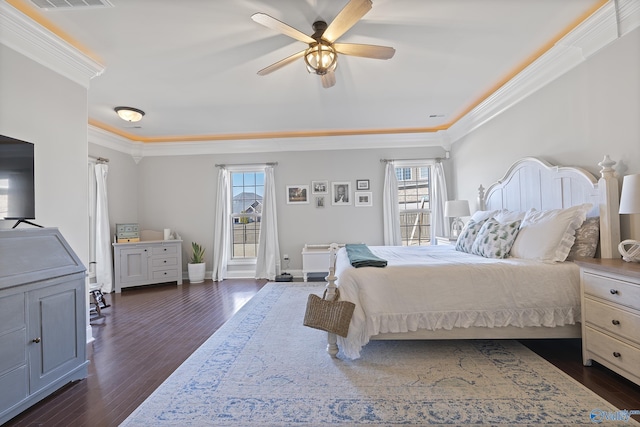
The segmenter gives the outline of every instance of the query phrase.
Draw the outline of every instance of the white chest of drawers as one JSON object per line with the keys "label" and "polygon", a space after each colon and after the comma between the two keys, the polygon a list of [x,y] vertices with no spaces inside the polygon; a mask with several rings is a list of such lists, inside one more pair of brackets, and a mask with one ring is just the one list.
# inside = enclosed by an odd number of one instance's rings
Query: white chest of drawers
{"label": "white chest of drawers", "polygon": [[640,264],[627,262],[617,259],[595,259],[577,262],[581,268],[582,329],[583,351],[583,363],[588,366],[595,361],[640,385]]}
{"label": "white chest of drawers", "polygon": [[168,282],[177,282],[178,286],[182,284],[182,240],[163,240],[161,241],[146,241],[131,243],[114,243],[115,285],[115,290],[118,294],[122,288]]}

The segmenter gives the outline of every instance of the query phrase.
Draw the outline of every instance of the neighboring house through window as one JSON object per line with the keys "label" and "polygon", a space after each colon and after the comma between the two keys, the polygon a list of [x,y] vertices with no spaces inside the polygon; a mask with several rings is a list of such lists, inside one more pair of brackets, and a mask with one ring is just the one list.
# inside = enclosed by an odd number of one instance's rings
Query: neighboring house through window
{"label": "neighboring house through window", "polygon": [[231,216],[230,262],[255,262],[259,240],[263,198],[264,194],[264,171],[248,170],[236,171],[230,170],[231,200],[232,211]]}
{"label": "neighboring house through window", "polygon": [[431,179],[431,166],[428,164],[419,164],[398,162],[395,169],[398,182],[398,197],[400,216],[400,224],[403,246],[426,245],[430,245]]}

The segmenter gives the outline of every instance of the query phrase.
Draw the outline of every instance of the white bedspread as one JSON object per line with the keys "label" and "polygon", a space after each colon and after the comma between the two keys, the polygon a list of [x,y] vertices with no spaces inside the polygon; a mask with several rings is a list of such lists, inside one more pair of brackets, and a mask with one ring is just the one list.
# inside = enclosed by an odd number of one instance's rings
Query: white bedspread
{"label": "white bedspread", "polygon": [[341,299],[354,302],[356,306],[347,338],[338,337],[338,344],[344,355],[350,358],[358,358],[362,347],[369,342],[371,337],[380,333],[415,331],[422,328],[433,330],[471,327],[536,326],[552,327],[575,323],[580,320],[579,267],[570,262],[552,264],[536,261],[512,258],[497,260],[455,251],[454,246],[399,247],[383,246],[372,246],[370,251],[389,262],[386,268],[369,267],[357,268],[351,267],[345,248],[338,250],[336,261],[336,273]]}

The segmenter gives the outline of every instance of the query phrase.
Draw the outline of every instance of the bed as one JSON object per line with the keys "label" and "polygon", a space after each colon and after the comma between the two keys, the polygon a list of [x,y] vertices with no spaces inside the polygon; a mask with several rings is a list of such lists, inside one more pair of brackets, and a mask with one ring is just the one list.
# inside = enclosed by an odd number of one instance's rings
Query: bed
{"label": "bed", "polygon": [[[612,167],[615,163],[606,157],[602,162],[599,180],[584,169],[554,166],[535,158],[521,159],[512,165],[503,178],[486,189],[479,187],[478,209],[465,228],[486,237],[491,227],[497,227],[492,233],[513,233],[508,249],[511,255],[503,259],[490,252],[505,249],[481,246],[492,239],[479,239],[475,234],[465,231],[468,242],[459,240],[457,246],[396,247],[392,246],[367,247],[373,255],[387,261],[386,267],[353,268],[345,249],[332,244],[330,273],[327,279],[327,297],[331,298],[338,288],[341,300],[354,302],[356,306],[346,338],[329,333],[327,351],[335,358],[340,349],[345,357],[355,359],[370,340],[441,339],[488,339],[569,338],[580,337],[579,267],[570,261],[562,261],[571,250],[570,260],[575,254],[577,236],[588,223],[596,225],[595,241],[598,245],[598,257],[618,258],[617,245],[619,241],[618,182]],[[570,239],[566,230],[559,234],[556,229],[561,226],[572,230]]]}

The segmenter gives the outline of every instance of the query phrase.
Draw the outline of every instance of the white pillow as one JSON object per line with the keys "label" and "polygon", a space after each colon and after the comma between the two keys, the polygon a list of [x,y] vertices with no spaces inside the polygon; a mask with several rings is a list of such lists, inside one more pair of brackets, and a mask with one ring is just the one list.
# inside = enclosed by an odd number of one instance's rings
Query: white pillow
{"label": "white pillow", "polygon": [[[497,212],[494,216],[497,222],[503,224],[512,223],[516,221],[523,221],[526,214],[526,212],[522,211],[510,211],[505,209]],[[530,209],[533,210],[535,209]]]}
{"label": "white pillow", "polygon": [[521,258],[557,262],[565,261],[575,240],[575,231],[585,221],[587,212],[591,209],[592,204],[584,204],[566,209],[561,209],[542,211],[528,210],[522,222],[519,232],[511,249],[511,256]]}
{"label": "white pillow", "polygon": [[484,221],[492,217],[502,211],[498,210],[494,210],[488,211],[489,210],[485,210],[483,211],[477,211],[472,215],[471,220],[475,221],[477,223]]}

